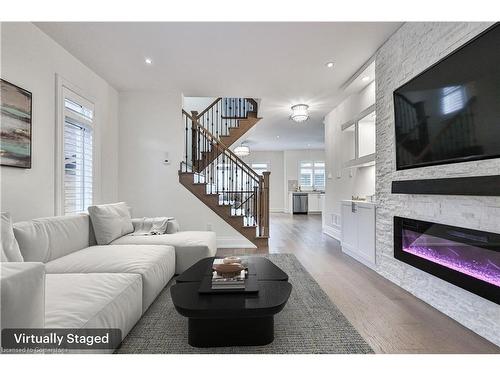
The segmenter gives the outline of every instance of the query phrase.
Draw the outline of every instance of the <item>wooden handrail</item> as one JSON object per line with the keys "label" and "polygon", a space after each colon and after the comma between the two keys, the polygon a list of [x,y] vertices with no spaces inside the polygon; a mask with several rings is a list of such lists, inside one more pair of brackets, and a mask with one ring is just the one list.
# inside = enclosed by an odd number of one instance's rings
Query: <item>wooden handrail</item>
{"label": "wooden handrail", "polygon": [[260,197],[260,205],[259,212],[260,210],[259,219],[259,232],[260,236],[269,236],[269,212],[270,208],[269,204],[270,202],[269,185],[270,179],[270,172],[263,172],[263,176],[261,176],[260,189],[261,196]]}
{"label": "wooden handrail", "polygon": [[207,112],[221,100],[222,100],[222,97],[219,97],[214,101],[204,110],[199,114],[198,113],[198,118],[201,117]]}
{"label": "wooden handrail", "polygon": [[193,117],[187,112],[183,109],[182,108],[182,113],[188,117],[189,119],[193,121]]}

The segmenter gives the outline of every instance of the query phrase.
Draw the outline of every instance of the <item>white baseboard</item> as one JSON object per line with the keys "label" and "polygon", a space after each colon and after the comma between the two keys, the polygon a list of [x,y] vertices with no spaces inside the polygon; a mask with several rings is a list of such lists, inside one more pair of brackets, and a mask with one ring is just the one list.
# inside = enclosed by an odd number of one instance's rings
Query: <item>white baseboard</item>
{"label": "white baseboard", "polygon": [[272,213],[284,213],[287,211],[283,208],[270,208],[269,212],[270,211]]}
{"label": "white baseboard", "polygon": [[366,258],[352,250],[348,247],[346,246],[342,246],[342,252],[350,256],[361,263],[370,268],[374,270],[376,270],[376,264],[371,261],[371,260]]}
{"label": "white baseboard", "polygon": [[341,241],[341,235],[340,228],[336,228],[332,226],[326,225],[324,225],[323,228],[323,233],[331,237],[340,241]]}
{"label": "white baseboard", "polygon": [[217,243],[217,248],[256,248],[256,246],[251,242],[242,236],[235,237],[223,236],[217,236],[216,245]]}

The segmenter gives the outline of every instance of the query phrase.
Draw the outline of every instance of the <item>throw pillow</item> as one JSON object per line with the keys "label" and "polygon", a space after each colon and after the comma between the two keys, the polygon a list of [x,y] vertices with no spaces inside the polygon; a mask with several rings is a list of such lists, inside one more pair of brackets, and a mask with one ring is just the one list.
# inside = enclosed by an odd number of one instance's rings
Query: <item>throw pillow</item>
{"label": "throw pillow", "polygon": [[23,262],[24,260],[22,255],[17,241],[14,235],[11,216],[7,213],[1,212],[1,262]]}
{"label": "throw pillow", "polygon": [[178,221],[175,219],[171,219],[173,220],[169,220],[167,224],[166,234],[172,234],[176,233],[180,231],[180,227]]}
{"label": "throw pillow", "polygon": [[145,218],[132,219],[134,226],[134,232],[131,234],[135,236],[148,235],[162,235],[168,233],[167,230],[170,221],[175,219],[171,217],[143,217]]}
{"label": "throw pillow", "polygon": [[119,203],[89,206],[88,209],[97,243],[99,245],[107,245],[116,239],[134,231],[130,211],[128,206],[124,201]]}

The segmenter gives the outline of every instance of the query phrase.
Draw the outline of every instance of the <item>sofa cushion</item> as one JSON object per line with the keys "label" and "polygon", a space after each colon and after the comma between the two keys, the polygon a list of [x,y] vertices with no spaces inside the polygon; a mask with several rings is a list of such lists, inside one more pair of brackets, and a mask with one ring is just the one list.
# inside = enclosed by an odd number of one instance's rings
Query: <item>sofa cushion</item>
{"label": "sofa cushion", "polygon": [[175,251],[173,247],[169,246],[146,246],[124,245],[108,245],[104,246],[93,246],[52,261],[46,264],[46,272],[51,274],[56,273],[133,273],[141,275],[143,287],[143,311],[145,311],[168,282],[174,274],[175,268]]}
{"label": "sofa cushion", "polygon": [[46,328],[114,328],[121,329],[123,339],[140,318],[142,313],[142,280],[139,274],[105,273],[99,274],[46,274],[46,295],[45,324]]}
{"label": "sofa cushion", "polygon": [[37,262],[6,262],[0,264],[0,297],[1,295],[0,306],[1,328],[44,328],[45,285],[44,283],[45,277],[45,273],[44,264]]}
{"label": "sofa cushion", "polygon": [[89,206],[88,209],[97,243],[99,245],[107,245],[117,238],[134,231],[129,208],[125,202],[120,202],[118,203],[101,205]]}
{"label": "sofa cushion", "polygon": [[195,263],[201,259],[214,256],[217,250],[216,243],[216,236],[214,232],[204,231],[183,231],[172,234],[143,236],[134,236],[130,235],[124,236],[112,242],[112,245],[122,245],[127,244],[134,245],[169,245],[175,247],[176,257],[176,268],[175,273],[179,274],[183,272]]}
{"label": "sofa cushion", "polygon": [[0,258],[2,262],[23,262],[23,258],[13,232],[12,221],[10,214],[2,211],[1,216],[1,258]]}
{"label": "sofa cushion", "polygon": [[89,216],[85,214],[73,215],[43,218],[36,219],[24,222],[18,222],[13,225],[14,233],[25,261],[42,262],[47,262],[88,247],[94,242],[90,226]]}

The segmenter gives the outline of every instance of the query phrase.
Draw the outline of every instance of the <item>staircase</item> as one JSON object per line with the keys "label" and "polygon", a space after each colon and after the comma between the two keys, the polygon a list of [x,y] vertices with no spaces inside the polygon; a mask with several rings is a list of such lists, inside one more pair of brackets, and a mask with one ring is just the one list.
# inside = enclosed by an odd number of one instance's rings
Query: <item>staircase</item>
{"label": "staircase", "polygon": [[188,113],[183,110],[182,113],[186,136],[185,141],[185,157],[180,166],[179,175],[179,182],[235,229],[259,248],[264,248],[268,246],[269,226],[269,171],[260,176],[228,148],[260,120],[257,116],[257,104],[254,99],[246,98],[218,98],[201,113],[194,112]]}

